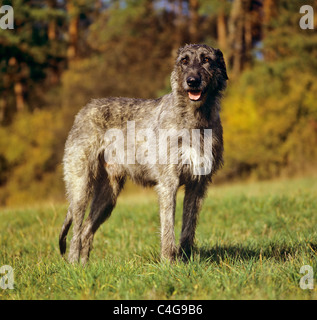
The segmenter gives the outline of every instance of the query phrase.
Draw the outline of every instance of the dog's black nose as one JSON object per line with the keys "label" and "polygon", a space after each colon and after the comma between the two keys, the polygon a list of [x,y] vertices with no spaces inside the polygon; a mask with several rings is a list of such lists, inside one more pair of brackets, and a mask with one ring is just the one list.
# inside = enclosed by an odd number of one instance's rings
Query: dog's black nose
{"label": "dog's black nose", "polygon": [[201,79],[198,77],[191,76],[186,79],[187,84],[191,87],[198,87],[200,85]]}

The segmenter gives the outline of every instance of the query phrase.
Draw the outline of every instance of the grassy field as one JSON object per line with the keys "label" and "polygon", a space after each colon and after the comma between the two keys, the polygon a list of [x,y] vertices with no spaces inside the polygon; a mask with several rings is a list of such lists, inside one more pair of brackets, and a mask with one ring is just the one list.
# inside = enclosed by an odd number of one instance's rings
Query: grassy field
{"label": "grassy field", "polygon": [[[58,249],[58,236],[67,208],[66,204],[50,204],[40,205],[29,208],[6,208],[0,210],[0,265],[11,265],[14,269],[14,289],[0,289],[0,299],[267,299],[317,299],[316,277],[317,269],[317,177],[290,180],[214,186],[210,190],[201,212],[197,230],[195,255],[187,265],[181,262],[173,264],[159,262],[159,219],[157,202],[153,193],[138,190],[133,194],[123,194],[112,216],[97,232],[90,262],[86,267],[68,265],[60,256]],[[304,290],[300,288],[299,283],[301,276],[300,269],[304,264],[314,267],[315,286],[313,290]],[[180,191],[176,215],[176,235],[178,240],[180,228],[183,195]]]}

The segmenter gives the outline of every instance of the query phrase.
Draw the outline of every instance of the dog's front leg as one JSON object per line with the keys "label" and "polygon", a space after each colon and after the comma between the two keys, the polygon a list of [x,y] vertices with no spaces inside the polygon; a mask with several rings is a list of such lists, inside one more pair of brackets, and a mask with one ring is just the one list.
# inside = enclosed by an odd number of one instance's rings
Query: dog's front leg
{"label": "dog's front leg", "polygon": [[165,183],[163,184],[159,184],[156,189],[158,194],[160,211],[161,235],[161,255],[162,259],[167,259],[171,261],[175,259],[176,251],[175,238],[174,229],[175,217],[176,195],[178,185],[172,184]]}
{"label": "dog's front leg", "polygon": [[183,207],[183,219],[182,230],[180,239],[180,243],[179,254],[182,258],[187,259],[190,257],[193,245],[194,245],[195,232],[197,223],[198,214],[201,207],[206,190],[207,184],[203,183],[197,183],[186,185],[185,189],[185,193]]}

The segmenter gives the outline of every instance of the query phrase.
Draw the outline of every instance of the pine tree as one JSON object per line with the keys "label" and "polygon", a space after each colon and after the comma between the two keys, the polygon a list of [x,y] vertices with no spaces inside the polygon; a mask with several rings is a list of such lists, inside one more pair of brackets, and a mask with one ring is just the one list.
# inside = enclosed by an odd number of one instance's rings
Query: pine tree
{"label": "pine tree", "polygon": [[[0,83],[0,90],[3,98],[0,101],[2,122],[8,122],[12,118],[16,111],[22,111],[27,108],[32,109],[39,105],[36,101],[42,101],[43,97],[38,94],[35,86],[40,87],[45,79],[50,68],[57,68],[57,64],[65,58],[63,36],[60,36],[57,41],[57,34],[56,21],[63,25],[63,20],[65,16],[64,12],[55,6],[53,1],[44,1],[34,2],[26,0],[22,0],[14,3],[14,30],[4,30],[0,29],[0,76],[3,80]],[[53,38],[53,21],[55,26],[55,35]],[[14,99],[10,99],[11,95]]]}

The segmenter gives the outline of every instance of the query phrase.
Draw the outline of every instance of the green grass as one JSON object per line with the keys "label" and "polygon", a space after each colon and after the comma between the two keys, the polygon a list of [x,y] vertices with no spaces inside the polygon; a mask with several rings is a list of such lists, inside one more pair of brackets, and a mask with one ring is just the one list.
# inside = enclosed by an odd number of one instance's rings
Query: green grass
{"label": "green grass", "polygon": [[[195,254],[187,264],[180,262],[172,264],[159,261],[159,219],[156,199],[152,192],[138,191],[133,194],[123,194],[112,216],[96,233],[90,262],[86,267],[70,265],[60,257],[58,249],[58,235],[68,206],[53,204],[40,205],[29,208],[7,208],[0,210],[0,265],[11,265],[14,269],[14,290],[0,290],[0,299],[317,299],[316,279],[317,269],[317,178],[305,178],[293,180],[217,186],[211,188],[202,208],[197,229]],[[315,273],[315,289],[302,290],[299,285],[300,278],[304,275],[299,272],[303,265],[311,265]],[[176,215],[176,235],[178,240],[181,226],[182,192],[180,192]]]}

